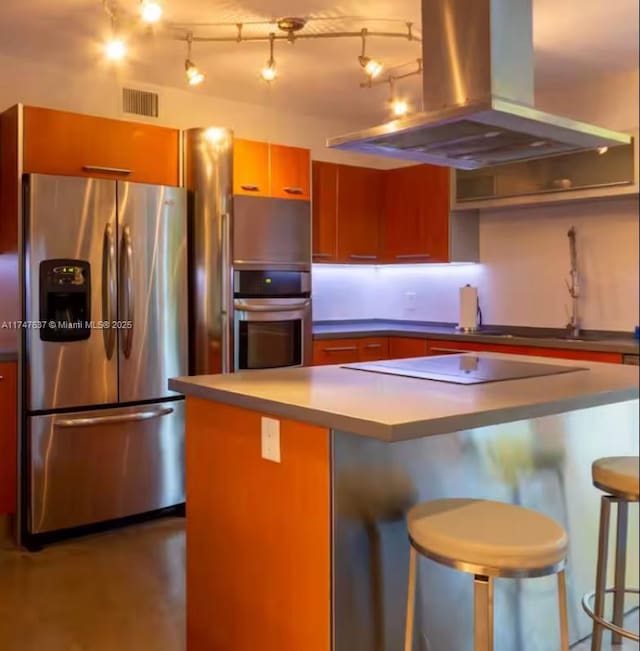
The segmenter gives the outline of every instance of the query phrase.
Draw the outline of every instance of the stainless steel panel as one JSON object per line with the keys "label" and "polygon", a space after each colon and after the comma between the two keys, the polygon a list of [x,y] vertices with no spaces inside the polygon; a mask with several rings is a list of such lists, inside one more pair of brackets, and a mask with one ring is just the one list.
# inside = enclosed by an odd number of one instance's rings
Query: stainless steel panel
{"label": "stainless steel panel", "polygon": [[171,506],[184,502],[184,401],[178,400],[140,406],[32,417],[28,420],[30,480],[29,531],[34,534],[113,519]]}
{"label": "stainless steel panel", "polygon": [[[409,560],[409,548],[405,520],[406,511],[416,502],[447,497],[473,497],[511,502],[543,512],[563,524],[569,535],[570,545],[567,569],[571,643],[591,634],[591,623],[580,607],[580,598],[595,585],[599,499],[601,494],[591,483],[591,461],[607,455],[638,455],[638,400],[540,418],[390,444],[342,432],[333,432],[333,589],[334,651],[395,651],[402,649]],[[417,586],[415,651],[454,651],[473,648],[473,576],[420,558]],[[495,584],[495,648],[504,651],[555,651],[559,648],[558,611],[555,576],[526,580],[497,580]],[[626,585],[638,585],[638,510],[632,510]],[[629,609],[638,603],[629,601]]]}
{"label": "stainless steel panel", "polygon": [[[39,175],[30,175],[26,181],[26,213],[25,220],[26,238],[25,259],[26,321],[40,321],[39,294],[40,290],[39,265],[42,260],[53,258],[70,258],[88,261],[90,265],[91,287],[90,318],[95,321],[109,320],[108,300],[109,282],[105,284],[108,248],[103,246],[107,231],[116,232],[116,186],[114,182],[105,180]],[[27,409],[32,411],[84,406],[117,402],[117,358],[113,355],[110,360],[105,351],[105,333],[97,328],[91,330],[89,339],[75,342],[46,342],[41,340],[39,329],[25,330],[27,359],[26,372]]]}
{"label": "stainless steel panel", "polygon": [[209,128],[205,129],[190,129],[184,133],[184,150],[185,184],[189,192],[190,266],[189,273],[191,313],[190,334],[190,372],[194,374],[207,374],[232,371],[231,320],[231,265],[232,153],[233,133],[227,129]]}
{"label": "stainless steel panel", "polygon": [[311,212],[310,203],[306,201],[242,196],[234,196],[233,236],[233,268],[238,269],[297,269],[308,270],[311,266]]}
{"label": "stainless steel panel", "polygon": [[127,322],[119,330],[119,402],[132,402],[177,395],[167,387],[168,378],[188,374],[188,332],[186,192],[178,188],[118,182],[117,189],[120,242],[119,255],[119,321]]}

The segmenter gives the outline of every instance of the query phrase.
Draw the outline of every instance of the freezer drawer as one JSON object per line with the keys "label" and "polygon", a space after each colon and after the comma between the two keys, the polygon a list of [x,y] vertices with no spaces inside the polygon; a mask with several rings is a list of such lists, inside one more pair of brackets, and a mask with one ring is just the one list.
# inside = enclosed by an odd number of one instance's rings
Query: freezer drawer
{"label": "freezer drawer", "polygon": [[159,509],[184,502],[184,401],[180,400],[131,407],[31,417],[28,422],[30,475],[29,530],[34,534],[99,522]]}

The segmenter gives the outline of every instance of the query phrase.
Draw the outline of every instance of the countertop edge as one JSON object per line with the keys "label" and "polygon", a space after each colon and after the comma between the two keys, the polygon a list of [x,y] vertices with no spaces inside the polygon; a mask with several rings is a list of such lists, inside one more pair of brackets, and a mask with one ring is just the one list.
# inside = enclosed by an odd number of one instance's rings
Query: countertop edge
{"label": "countertop edge", "polygon": [[18,352],[9,350],[0,350],[0,363],[6,363],[17,362],[18,358]]}

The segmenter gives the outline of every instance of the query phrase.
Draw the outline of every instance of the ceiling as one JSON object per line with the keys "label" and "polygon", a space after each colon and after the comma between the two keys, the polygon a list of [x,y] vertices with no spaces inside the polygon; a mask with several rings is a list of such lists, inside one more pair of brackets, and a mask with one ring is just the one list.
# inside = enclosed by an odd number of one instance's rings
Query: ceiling
{"label": "ceiling", "polygon": [[[267,43],[194,43],[192,58],[207,75],[206,83],[192,91],[257,103],[266,101],[298,111],[348,119],[356,117],[371,123],[386,119],[387,86],[361,90],[362,72],[357,63],[360,46],[359,39],[300,41],[294,45],[275,43],[279,77],[268,91],[258,72],[268,57]],[[638,0],[533,0],[537,85],[565,84],[573,79],[636,67],[638,54]],[[73,70],[99,65],[101,41],[110,27],[99,0],[3,0],[0,16],[0,53],[65,65]],[[306,29],[358,30],[365,25],[371,30],[402,31],[406,20],[420,25],[420,0],[339,0],[337,4],[322,0],[163,0],[166,19],[173,22],[232,22],[266,20],[285,15],[300,15],[322,19]],[[186,53],[186,44],[139,30],[131,35],[131,56],[126,73],[135,80],[185,88],[183,63]],[[413,61],[420,56],[420,44],[402,39],[371,39],[368,45],[369,54],[384,61],[387,67]],[[421,79],[414,76],[398,84],[398,91],[419,107]],[[341,16],[365,16],[395,20],[396,22],[335,19]],[[121,7],[134,14],[139,0],[120,0]]]}

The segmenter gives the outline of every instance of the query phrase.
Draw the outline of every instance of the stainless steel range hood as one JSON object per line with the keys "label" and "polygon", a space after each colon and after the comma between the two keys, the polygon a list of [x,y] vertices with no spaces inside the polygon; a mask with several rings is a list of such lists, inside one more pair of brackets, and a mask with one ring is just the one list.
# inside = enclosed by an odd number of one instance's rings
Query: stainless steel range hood
{"label": "stainless steel range hood", "polygon": [[534,78],[531,0],[422,0],[423,36],[423,112],[358,132],[327,140],[329,147],[419,162],[423,162],[463,169],[472,169],[504,163],[538,158],[579,150],[631,143],[631,136],[567,118],[549,114],[534,108]]}

